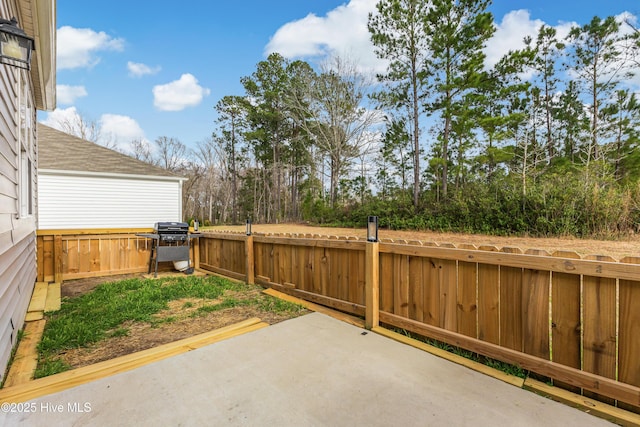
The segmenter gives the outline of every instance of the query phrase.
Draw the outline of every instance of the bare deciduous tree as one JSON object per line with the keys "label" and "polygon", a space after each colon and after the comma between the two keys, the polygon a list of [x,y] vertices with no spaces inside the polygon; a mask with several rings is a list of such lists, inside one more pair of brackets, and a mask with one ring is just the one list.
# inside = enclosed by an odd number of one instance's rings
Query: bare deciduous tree
{"label": "bare deciduous tree", "polygon": [[382,120],[378,111],[365,109],[362,105],[372,82],[365,76],[359,72],[355,64],[338,56],[334,56],[322,64],[320,75],[310,74],[302,90],[293,92],[288,99],[289,108],[294,112],[300,127],[313,136],[315,145],[328,157],[330,165],[330,195],[331,207],[335,206],[340,178],[352,160],[359,158],[364,148],[370,143],[371,127]]}
{"label": "bare deciduous tree", "polygon": [[151,146],[148,141],[139,138],[131,141],[130,145],[132,153],[132,156],[138,160],[151,164],[156,165],[156,160],[153,155],[151,148]]}
{"label": "bare deciduous tree", "polygon": [[157,164],[161,167],[172,172],[176,172],[185,167],[187,159],[187,147],[177,139],[163,136],[155,140],[158,149],[157,160]]}
{"label": "bare deciduous tree", "polygon": [[72,116],[68,117],[58,122],[60,129],[64,132],[95,143],[99,143],[101,137],[100,126],[94,121],[86,118],[77,113]]}

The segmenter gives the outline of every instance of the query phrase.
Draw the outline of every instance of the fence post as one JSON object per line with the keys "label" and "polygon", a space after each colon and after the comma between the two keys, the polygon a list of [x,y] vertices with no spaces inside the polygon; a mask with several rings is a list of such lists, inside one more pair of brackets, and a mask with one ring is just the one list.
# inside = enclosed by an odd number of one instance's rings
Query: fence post
{"label": "fence post", "polygon": [[198,269],[200,268],[200,252],[199,237],[198,237],[194,239],[193,238],[193,243],[192,247],[193,251],[193,268],[197,270]]}
{"label": "fence post", "polygon": [[379,242],[367,242],[365,252],[365,326],[367,330],[379,326]]}
{"label": "fence post", "polygon": [[246,282],[249,284],[255,284],[254,258],[254,252],[253,237],[252,235],[248,235],[245,240],[246,269]]}
{"label": "fence post", "polygon": [[53,256],[54,274],[54,283],[61,283],[63,278],[62,277],[63,252],[62,245],[62,235],[55,235],[54,238]]}

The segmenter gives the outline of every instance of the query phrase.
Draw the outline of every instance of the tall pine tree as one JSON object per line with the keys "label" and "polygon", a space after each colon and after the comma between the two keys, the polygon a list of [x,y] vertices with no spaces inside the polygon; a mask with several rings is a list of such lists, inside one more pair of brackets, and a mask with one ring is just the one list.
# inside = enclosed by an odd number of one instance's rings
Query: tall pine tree
{"label": "tall pine tree", "polygon": [[476,90],[486,82],[488,76],[483,72],[485,55],[482,50],[495,31],[492,14],[486,10],[491,0],[431,0],[432,7],[426,16],[425,27],[428,31],[430,56],[428,61],[430,70],[434,71],[434,78],[432,82],[433,98],[430,108],[442,117],[441,149],[441,185],[443,198],[447,198],[449,174],[449,155],[453,122],[456,117],[463,116],[470,107],[465,101],[467,94]]}
{"label": "tall pine tree", "polygon": [[427,63],[429,40],[426,17],[431,3],[421,0],[380,0],[377,5],[377,13],[370,14],[368,26],[377,56],[390,62],[386,72],[378,76],[380,81],[386,83],[385,96],[380,98],[384,107],[409,111],[413,148],[413,206],[418,207],[420,186],[420,118],[423,111],[422,105],[427,93],[427,78],[429,74]]}

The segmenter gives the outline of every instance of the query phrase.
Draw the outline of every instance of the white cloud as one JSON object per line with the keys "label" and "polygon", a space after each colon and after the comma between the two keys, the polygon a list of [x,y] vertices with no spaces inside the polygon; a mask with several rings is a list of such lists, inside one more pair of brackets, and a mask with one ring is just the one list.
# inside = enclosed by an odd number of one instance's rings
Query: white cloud
{"label": "white cloud", "polygon": [[639,17],[628,11],[624,11],[619,14],[615,15],[615,19],[620,26],[620,33],[624,35],[629,35],[634,33],[636,28],[638,28],[638,18]]}
{"label": "white cloud", "polygon": [[[640,89],[640,73],[638,70],[637,63],[633,61],[629,62],[629,57],[609,64],[605,67],[603,62],[599,65],[602,81],[606,81],[612,78],[617,81],[621,82],[623,86],[627,86],[633,89]],[[614,17],[620,26],[619,34],[623,36],[632,34],[637,23],[638,17],[629,12],[625,11]],[[579,79],[580,75],[572,68],[567,71],[568,76],[573,79]],[[628,40],[617,43],[620,50],[625,50],[625,44],[630,42]],[[624,75],[629,71],[633,72],[631,76]]]}
{"label": "white cloud", "polygon": [[[627,11],[626,11],[616,16],[616,21],[620,24],[621,32],[622,34],[629,35],[634,32],[634,28],[638,28],[638,16],[635,15]],[[632,67],[633,75],[627,82],[630,85],[636,90],[640,88],[640,70],[636,65],[640,59],[640,58],[636,57]]]}
{"label": "white cloud", "polygon": [[113,148],[114,147],[123,152],[130,152],[130,142],[135,139],[139,139],[146,141],[144,132],[138,123],[132,117],[114,114],[103,114],[97,123],[81,115],[74,106],[64,109],[58,108],[46,115],[45,119],[41,121],[43,124],[65,132],[71,131],[71,134],[80,135],[78,128],[81,124],[86,126],[97,125],[99,137],[97,143]]}
{"label": "white cloud", "polygon": [[50,127],[63,131],[65,130],[63,126],[64,123],[78,123],[81,119],[81,115],[77,112],[76,107],[71,106],[65,109],[56,108],[54,111],[48,113],[45,119],[40,122]]}
{"label": "white cloud", "polygon": [[129,152],[130,142],[135,139],[145,140],[145,136],[144,132],[138,123],[132,118],[128,116],[113,114],[103,114],[99,120],[102,143],[109,145],[114,145],[119,149],[126,152]]}
{"label": "white cloud", "polygon": [[[379,72],[384,70],[386,63],[376,57],[367,27],[368,15],[376,11],[375,6],[378,0],[350,0],[350,1],[330,11],[324,16],[310,14],[301,19],[289,22],[280,27],[271,38],[265,49],[265,55],[276,52],[287,58],[312,58],[321,59],[332,54],[351,56],[359,65],[361,69],[367,69]],[[529,10],[519,9],[505,14],[500,22],[496,22],[496,32],[485,48],[487,67],[492,67],[506,54],[511,50],[516,50],[524,47],[523,37],[528,36],[535,40],[541,26],[545,24],[554,27],[557,32],[557,37],[560,41],[567,36],[571,28],[578,25],[574,22],[559,22],[555,26],[540,19],[532,19]],[[621,22],[626,19],[633,23],[638,23],[637,17],[628,12],[624,12],[616,17]]]}
{"label": "white cloud", "polygon": [[57,100],[58,104],[67,105],[72,104],[79,98],[87,96],[88,94],[84,86],[77,86],[63,85],[59,84],[57,87]]}
{"label": "white cloud", "polygon": [[310,14],[300,20],[289,22],[278,29],[265,48],[265,54],[277,52],[287,58],[303,57],[323,57],[333,54],[349,56],[363,68],[372,69],[381,72],[384,68],[384,62],[377,59],[367,26],[369,12],[374,12],[377,0],[351,0],[347,3],[332,10],[322,17]]}
{"label": "white cloud", "polygon": [[154,98],[154,106],[162,111],[180,111],[188,107],[196,106],[202,101],[204,97],[210,95],[210,90],[199,85],[197,79],[191,74],[182,74],[179,80],[176,80],[167,84],[154,86],[153,90]]}
{"label": "white cloud", "polygon": [[[500,23],[496,23],[496,32],[485,48],[485,53],[487,57],[486,61],[487,67],[492,67],[505,55],[511,50],[516,50],[524,48],[524,39],[527,35],[535,41],[540,28],[545,22],[539,19],[531,19],[529,11],[522,9],[512,11],[506,14]],[[554,27],[557,32],[557,38],[560,40],[567,36],[571,28],[577,24],[572,22],[570,23],[561,23]]]}
{"label": "white cloud", "polygon": [[113,38],[103,32],[97,32],[88,28],[75,28],[68,26],[63,26],[57,30],[57,63],[58,69],[90,68],[96,65],[100,60],[96,53],[102,51],[121,51],[124,47],[124,40],[119,38]]}
{"label": "white cloud", "polygon": [[158,73],[162,67],[158,66],[152,68],[145,64],[141,63],[135,63],[130,60],[127,64],[127,68],[131,77],[141,77],[145,75],[150,75]]}

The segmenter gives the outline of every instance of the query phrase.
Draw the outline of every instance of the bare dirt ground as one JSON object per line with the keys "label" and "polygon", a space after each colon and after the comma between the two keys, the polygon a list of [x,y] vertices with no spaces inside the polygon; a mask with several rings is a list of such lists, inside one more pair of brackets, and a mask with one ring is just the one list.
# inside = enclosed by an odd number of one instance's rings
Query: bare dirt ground
{"label": "bare dirt ground", "polygon": [[[628,256],[640,256],[640,237],[634,236],[618,240],[601,240],[570,238],[547,238],[507,237],[457,233],[446,233],[426,231],[412,231],[379,229],[379,238],[418,240],[425,242],[461,244],[466,244],[495,246],[499,249],[505,247],[517,247],[523,250],[532,249],[544,250],[552,254],[557,251],[569,251],[576,252],[583,257],[589,255],[606,255],[618,260]],[[366,237],[366,229],[321,227],[299,224],[252,224],[252,233],[293,233],[314,234],[336,236],[345,236]],[[203,230],[244,232],[246,226],[213,226]]]}
{"label": "bare dirt ground", "polygon": [[[59,355],[62,360],[74,368],[88,365],[125,355],[221,328],[250,318],[257,317],[268,324],[273,324],[307,313],[306,309],[295,315],[280,314],[259,309],[252,305],[244,306],[239,306],[192,317],[194,312],[205,303],[212,304],[216,301],[196,299],[191,298],[178,300],[170,302],[168,309],[158,313],[155,317],[159,322],[152,324],[139,322],[121,325],[129,330],[127,335],[109,338],[98,342],[90,347],[67,350]],[[64,282],[61,287],[61,297],[75,297],[91,291],[102,283],[143,276],[139,274],[73,280]],[[248,292],[234,294],[233,297],[240,300],[255,297],[261,290],[257,288]],[[172,321],[162,322],[163,319]]]}

